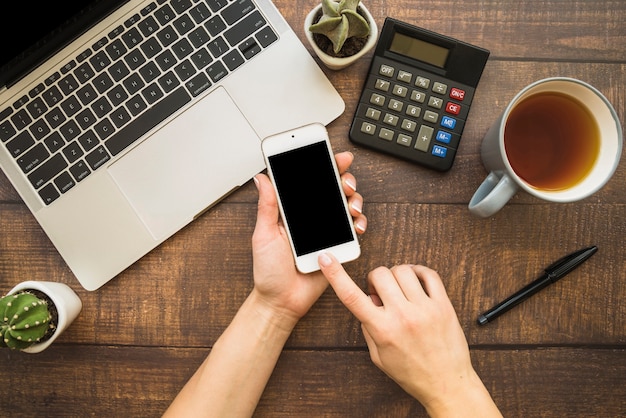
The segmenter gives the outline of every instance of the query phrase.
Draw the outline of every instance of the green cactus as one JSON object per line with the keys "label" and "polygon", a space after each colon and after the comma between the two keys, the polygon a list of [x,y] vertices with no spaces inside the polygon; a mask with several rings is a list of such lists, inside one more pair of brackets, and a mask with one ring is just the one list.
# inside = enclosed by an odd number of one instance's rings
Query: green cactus
{"label": "green cactus", "polygon": [[360,0],[342,0],[338,1],[330,0],[322,0],[322,7],[323,15],[317,23],[312,24],[309,28],[310,32],[321,34],[327,37],[333,43],[333,50],[335,54],[339,53],[345,42],[348,38],[355,37],[363,38],[368,36],[370,32],[370,27],[368,23],[356,10]]}
{"label": "green cactus", "polygon": [[24,292],[5,296],[0,299],[0,346],[5,346],[14,349],[24,349],[35,343],[40,341],[52,327],[50,323],[51,315],[46,301],[39,298],[32,293]]}

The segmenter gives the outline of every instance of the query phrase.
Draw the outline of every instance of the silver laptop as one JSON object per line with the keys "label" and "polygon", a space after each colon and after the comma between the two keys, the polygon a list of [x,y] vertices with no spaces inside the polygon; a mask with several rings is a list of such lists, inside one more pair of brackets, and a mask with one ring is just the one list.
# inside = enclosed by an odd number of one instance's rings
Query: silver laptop
{"label": "silver laptop", "polygon": [[[0,166],[85,289],[96,290],[264,168],[259,140],[269,135],[312,122],[329,123],[344,111],[344,102],[270,0],[157,0],[153,1],[85,0],[62,4],[51,2],[12,2],[3,6],[5,18],[16,23],[2,29],[3,43],[0,82]],[[61,13],[66,13],[59,22],[51,20]]]}

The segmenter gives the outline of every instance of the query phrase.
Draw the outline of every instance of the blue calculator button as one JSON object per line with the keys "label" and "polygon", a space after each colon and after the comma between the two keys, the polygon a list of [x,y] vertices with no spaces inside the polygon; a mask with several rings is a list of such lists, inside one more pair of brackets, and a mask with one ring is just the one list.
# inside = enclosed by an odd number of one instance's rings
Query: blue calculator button
{"label": "blue calculator button", "polygon": [[439,130],[437,133],[436,138],[437,141],[448,144],[450,143],[452,136],[452,134],[451,133]]}
{"label": "blue calculator button", "polygon": [[434,145],[432,151],[432,155],[443,158],[446,158],[447,148],[438,145]]}
{"label": "blue calculator button", "polygon": [[457,120],[454,118],[447,116],[443,116],[443,117],[441,121],[441,126],[446,127],[453,130],[456,125]]}

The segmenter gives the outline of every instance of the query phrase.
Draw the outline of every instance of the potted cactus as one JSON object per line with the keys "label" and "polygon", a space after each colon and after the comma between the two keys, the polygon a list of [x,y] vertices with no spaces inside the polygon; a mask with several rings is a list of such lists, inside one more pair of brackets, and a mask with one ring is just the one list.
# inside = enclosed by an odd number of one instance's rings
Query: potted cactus
{"label": "potted cactus", "polygon": [[0,299],[0,347],[7,347],[30,353],[37,353],[46,349],[73,321],[78,315],[82,308],[82,302],[70,287],[62,283],[40,281],[26,281],[17,285],[5,296]]}
{"label": "potted cactus", "polygon": [[377,39],[378,29],[374,19],[366,7],[357,0],[321,0],[321,4],[317,5],[307,16],[304,24],[306,36],[314,51],[325,65],[330,69],[337,70],[349,66],[374,47]]}

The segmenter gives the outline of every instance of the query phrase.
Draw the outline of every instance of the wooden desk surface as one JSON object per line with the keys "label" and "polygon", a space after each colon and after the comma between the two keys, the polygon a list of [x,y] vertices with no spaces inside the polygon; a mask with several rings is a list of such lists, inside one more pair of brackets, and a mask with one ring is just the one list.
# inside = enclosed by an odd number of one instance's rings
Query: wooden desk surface
{"label": "wooden desk surface", "polygon": [[[340,72],[325,71],[346,102],[346,112],[328,127],[335,150],[350,150],[357,156],[352,168],[364,199],[370,227],[362,240],[363,256],[346,268],[362,286],[367,272],[377,266],[410,262],[426,264],[441,273],[468,339],[475,367],[506,417],[626,416],[626,233],[626,163],[623,159],[612,180],[594,196],[573,204],[549,204],[519,193],[506,208],[488,220],[470,216],[466,204],[486,173],[480,162],[480,142],[487,129],[518,90],[533,81],[550,76],[570,76],[592,83],[613,103],[623,124],[626,120],[626,2],[619,0],[585,0],[523,1],[470,0],[396,1],[369,0],[366,4],[380,26],[387,15],[485,47],[492,52],[478,88],[454,168],[444,175],[355,146],[348,141],[348,130],[371,54],[354,66]],[[1,349],[2,375],[13,379],[5,389],[0,415],[159,417],[207,354],[252,287],[250,239],[255,221],[257,192],[251,182],[95,293],[82,289],[4,176],[0,173],[0,292],[6,292],[21,279],[50,280],[69,283],[83,300],[84,310],[67,332],[47,351],[35,356]],[[259,417],[425,417],[425,410],[372,364],[358,323],[329,289],[291,336],[255,414]],[[600,248],[596,255],[572,274],[483,328],[476,325],[476,315],[540,274],[543,267],[564,254],[593,243]],[[279,0],[275,2],[302,40],[304,15],[318,0]]]}

